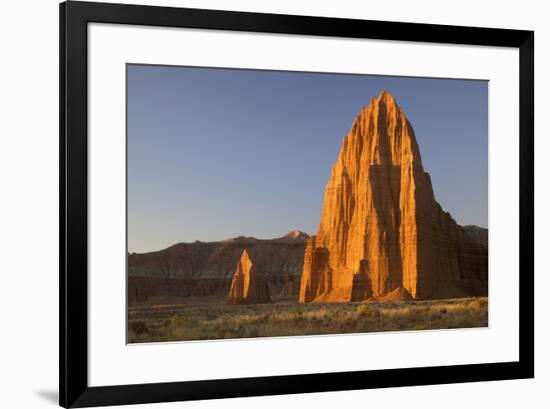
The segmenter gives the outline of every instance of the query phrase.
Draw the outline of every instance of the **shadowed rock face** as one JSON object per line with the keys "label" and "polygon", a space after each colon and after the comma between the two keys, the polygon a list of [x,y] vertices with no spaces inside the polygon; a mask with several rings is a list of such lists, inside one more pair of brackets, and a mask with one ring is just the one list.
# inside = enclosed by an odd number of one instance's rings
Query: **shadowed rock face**
{"label": "shadowed rock face", "polygon": [[487,259],[486,230],[478,228],[465,229],[457,224],[449,213],[443,211],[435,199],[429,174],[424,171],[413,128],[391,95],[384,90],[377,99],[373,98],[355,120],[349,133],[345,138],[337,160],[333,168],[326,188],[319,230],[307,243],[300,289],[300,302],[343,302],[382,297],[400,288],[416,299],[437,298],[471,295],[485,295],[487,291]]}
{"label": "shadowed rock face", "polygon": [[138,254],[133,253],[128,255],[128,303],[133,304],[172,298],[227,297],[235,267],[245,248],[254,262],[256,270],[264,275],[272,296],[298,297],[305,245],[309,236],[303,232],[293,231],[282,237],[268,240],[264,240],[248,237],[241,237],[215,242],[206,242],[180,243],[160,251]]}
{"label": "shadowed rock face", "polygon": [[254,304],[267,303],[271,302],[268,286],[263,275],[258,273],[246,250],[244,250],[234,272],[227,300],[228,304]]}

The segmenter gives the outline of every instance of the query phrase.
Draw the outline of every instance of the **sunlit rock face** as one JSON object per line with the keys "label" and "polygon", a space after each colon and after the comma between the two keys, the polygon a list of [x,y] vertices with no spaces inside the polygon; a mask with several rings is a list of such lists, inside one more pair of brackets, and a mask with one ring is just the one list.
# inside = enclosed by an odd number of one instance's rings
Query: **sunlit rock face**
{"label": "sunlit rock face", "polygon": [[244,250],[238,262],[232,279],[227,302],[230,304],[254,304],[267,303],[271,302],[268,286],[264,277],[256,271],[255,267],[246,250]]}
{"label": "sunlit rock face", "polygon": [[470,232],[456,223],[449,213],[445,212],[435,199],[429,174],[424,171],[413,128],[391,94],[384,91],[364,108],[355,120],[348,135],[344,138],[342,147],[326,187],[319,231],[307,241],[300,287],[300,302],[345,302],[384,297],[398,289],[405,291],[415,299],[440,298],[470,295],[483,295],[487,293],[487,236],[476,232]]}

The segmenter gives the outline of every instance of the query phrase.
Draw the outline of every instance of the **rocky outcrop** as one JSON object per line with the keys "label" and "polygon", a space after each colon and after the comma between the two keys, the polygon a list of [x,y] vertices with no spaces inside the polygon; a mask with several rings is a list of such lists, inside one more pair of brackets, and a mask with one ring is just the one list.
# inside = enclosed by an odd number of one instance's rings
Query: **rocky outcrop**
{"label": "rocky outcrop", "polygon": [[487,293],[487,246],[480,242],[484,233],[458,226],[449,213],[444,211],[435,199],[429,174],[424,171],[418,146],[412,126],[392,96],[384,90],[377,98],[373,98],[355,120],[348,135],[344,138],[342,147],[326,187],[319,231],[307,241],[300,291],[300,302],[336,302],[359,301],[371,298],[381,298],[389,294],[408,294],[415,299],[452,297],[470,294],[482,295]]}
{"label": "rocky outcrop", "polygon": [[253,304],[270,303],[271,299],[269,293],[269,289],[264,276],[258,272],[245,249],[242,254],[236,266],[232,279],[227,301],[230,304]]}
{"label": "rocky outcrop", "polygon": [[204,278],[199,280],[191,278],[187,279],[157,278],[153,277],[133,276],[128,276],[128,300],[129,304],[136,304],[149,302],[154,303],[164,303],[179,302],[183,299],[208,297],[217,296],[221,297],[226,294],[228,286],[228,280],[224,278]]}
{"label": "rocky outcrop", "polygon": [[185,298],[216,297],[222,298],[227,296],[236,264],[245,248],[253,260],[257,270],[264,275],[269,287],[271,295],[275,297],[298,297],[305,245],[309,237],[305,232],[293,231],[282,237],[268,240],[245,237],[241,237],[215,242],[206,242],[180,243],[160,251],[138,254],[134,253],[128,254],[128,304],[151,302],[162,302],[168,298],[180,301]]}

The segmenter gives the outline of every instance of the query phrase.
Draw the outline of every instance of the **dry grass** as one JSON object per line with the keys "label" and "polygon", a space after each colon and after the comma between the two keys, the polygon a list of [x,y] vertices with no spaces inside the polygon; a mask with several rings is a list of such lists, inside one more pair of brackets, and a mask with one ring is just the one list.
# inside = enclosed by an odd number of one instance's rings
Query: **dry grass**
{"label": "dry grass", "polygon": [[183,304],[131,307],[129,313],[128,342],[147,342],[285,336],[331,334],[458,328],[486,327],[488,323],[488,301],[486,297],[458,299],[421,301],[351,303],[343,304],[311,304],[301,305],[288,300],[280,300],[272,304],[254,305],[226,305],[222,303],[206,305],[187,305]]}

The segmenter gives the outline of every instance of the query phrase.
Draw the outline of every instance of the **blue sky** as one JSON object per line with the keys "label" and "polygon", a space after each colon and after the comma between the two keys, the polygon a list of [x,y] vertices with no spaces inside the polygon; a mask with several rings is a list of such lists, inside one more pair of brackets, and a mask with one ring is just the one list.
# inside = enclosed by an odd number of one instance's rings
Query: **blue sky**
{"label": "blue sky", "polygon": [[318,227],[324,190],[332,165],[336,160],[342,141],[360,110],[384,89],[393,94],[414,128],[425,169],[431,176],[436,198],[445,210],[449,211],[459,224],[475,224],[487,228],[488,209],[488,82],[481,81],[223,69],[128,65],[128,251],[139,252],[158,250],[178,242],[213,241],[241,235],[263,238],[278,237],[295,228],[314,235]]}

